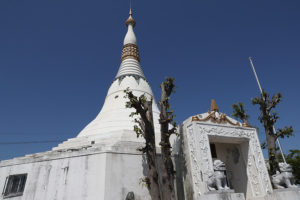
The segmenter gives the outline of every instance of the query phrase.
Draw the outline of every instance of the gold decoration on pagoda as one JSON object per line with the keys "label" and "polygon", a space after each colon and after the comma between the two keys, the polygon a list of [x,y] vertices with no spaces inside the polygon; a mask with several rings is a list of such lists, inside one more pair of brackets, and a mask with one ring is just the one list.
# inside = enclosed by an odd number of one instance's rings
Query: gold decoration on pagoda
{"label": "gold decoration on pagoda", "polygon": [[129,16],[125,23],[126,23],[126,27],[127,26],[130,24],[132,24],[133,27],[135,27],[136,23],[132,16],[132,12],[130,8],[129,15]]}
{"label": "gold decoration on pagoda", "polygon": [[135,59],[140,62],[139,53],[138,46],[134,44],[128,43],[130,44],[125,44],[123,47],[122,51],[121,62],[126,59],[129,58],[131,58]]}

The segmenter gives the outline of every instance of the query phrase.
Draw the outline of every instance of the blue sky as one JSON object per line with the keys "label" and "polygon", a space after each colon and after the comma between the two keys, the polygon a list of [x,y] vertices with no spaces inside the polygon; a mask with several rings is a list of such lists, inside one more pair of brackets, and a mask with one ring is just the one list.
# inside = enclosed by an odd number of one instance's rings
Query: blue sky
{"label": "blue sky", "polygon": [[[299,100],[300,96],[299,62],[300,54],[300,0],[227,0],[172,0],[154,1],[133,0],[134,19],[138,22],[135,31],[137,36],[143,70],[157,98],[160,94],[159,84],[168,75],[176,78],[177,91],[172,98],[172,106],[175,111],[177,121],[181,122],[190,116],[208,111],[212,97],[218,104],[222,113],[232,114],[232,104],[241,101],[245,103],[252,125],[261,127],[257,119],[259,112],[258,107],[251,105],[251,98],[260,95],[247,57],[252,56],[263,88],[271,93],[282,91],[283,101],[276,110],[281,117],[275,127],[291,125],[295,128],[295,137],[281,141],[285,153],[290,149],[300,148]],[[119,67],[122,44],[126,31],[125,21],[128,16],[128,1],[124,0],[99,1],[93,0],[0,0],[0,145],[0,160],[48,150],[59,143],[4,145],[3,142],[46,141],[52,140],[61,141],[74,137],[97,115],[103,104],[106,93]],[[265,135],[261,133],[259,136],[262,142]]]}

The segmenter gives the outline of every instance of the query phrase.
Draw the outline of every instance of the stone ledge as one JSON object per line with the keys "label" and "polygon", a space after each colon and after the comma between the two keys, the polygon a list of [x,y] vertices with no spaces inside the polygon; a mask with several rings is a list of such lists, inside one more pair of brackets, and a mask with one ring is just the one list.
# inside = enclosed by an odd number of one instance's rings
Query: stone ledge
{"label": "stone ledge", "polygon": [[[18,157],[8,160],[0,161],[0,168],[15,165],[26,164],[36,162],[40,162],[68,158],[72,157],[85,156],[96,154],[117,154],[140,155],[144,155],[139,151],[136,150],[144,145],[144,142],[118,142],[114,144],[99,143],[92,145],[87,145],[75,147],[72,147],[64,149],[49,151],[33,154],[26,155],[22,157]],[[161,149],[157,147],[157,154],[161,154]],[[175,153],[171,156],[176,156],[177,154]]]}
{"label": "stone ledge", "polygon": [[274,192],[280,192],[293,191],[300,192],[300,188],[285,188],[283,189],[273,189]]}
{"label": "stone ledge", "polygon": [[216,190],[207,192],[206,194],[223,194],[226,193],[224,194],[230,193],[234,193],[234,190],[232,189],[228,189],[226,190]]}
{"label": "stone ledge", "polygon": [[79,146],[75,148],[73,147],[68,148],[59,150],[42,152],[40,153],[26,155],[22,157],[18,157],[8,160],[0,161],[0,168],[9,166],[13,165],[28,164],[26,163],[40,162],[52,160],[62,159],[70,157],[86,156],[88,155],[105,153],[124,154],[138,155],[143,154],[136,149],[144,144],[143,143],[135,142],[121,142],[113,145],[103,143],[99,143],[95,145],[91,145]]}
{"label": "stone ledge", "polygon": [[277,189],[273,190],[273,194],[271,195],[271,199],[274,200],[300,200],[300,188],[287,188],[285,189]]}
{"label": "stone ledge", "polygon": [[220,193],[210,193],[210,194],[208,193],[200,197],[199,200],[245,200],[244,194],[242,193],[233,193],[232,190],[227,191],[229,192],[220,191]]}

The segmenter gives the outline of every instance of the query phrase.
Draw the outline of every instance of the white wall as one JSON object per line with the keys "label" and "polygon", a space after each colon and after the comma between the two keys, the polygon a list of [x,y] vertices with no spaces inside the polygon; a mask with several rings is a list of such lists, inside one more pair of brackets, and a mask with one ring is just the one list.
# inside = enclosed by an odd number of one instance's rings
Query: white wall
{"label": "white wall", "polygon": [[38,200],[79,199],[104,199],[104,194],[105,186],[104,182],[105,178],[106,156],[105,154],[96,154],[92,155],[88,155],[75,157],[76,156],[45,161],[26,163],[28,164],[21,164],[3,167],[0,168],[0,188],[4,188],[4,182],[7,176],[15,174],[26,173],[28,174],[24,192],[22,196],[11,198],[15,200],[19,199],[26,200]]}
{"label": "white wall", "polygon": [[[4,189],[5,180],[7,176],[15,174],[27,173],[28,174],[24,192],[22,196],[9,198],[13,200],[120,200],[125,199],[128,192],[133,191],[137,200],[149,199],[148,190],[139,183],[140,179],[144,176],[143,159],[142,155],[136,151],[136,145],[126,146],[126,151],[120,146],[110,150],[98,148],[77,150],[72,152],[47,152],[6,161],[0,163],[0,189]],[[1,195],[0,199],[4,199]]]}

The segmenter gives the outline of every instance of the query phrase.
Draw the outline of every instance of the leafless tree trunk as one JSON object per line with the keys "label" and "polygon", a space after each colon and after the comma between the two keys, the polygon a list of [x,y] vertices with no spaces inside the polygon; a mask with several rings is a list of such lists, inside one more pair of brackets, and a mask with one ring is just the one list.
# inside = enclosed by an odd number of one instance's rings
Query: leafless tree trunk
{"label": "leafless tree trunk", "polygon": [[170,106],[169,101],[170,96],[174,89],[174,79],[168,77],[167,80],[161,84],[161,99],[159,103],[160,107],[160,114],[161,136],[161,141],[160,143],[161,147],[161,151],[162,161],[161,166],[162,188],[162,200],[174,200],[175,198],[174,184],[175,174],[174,167],[171,155],[172,151],[171,152],[170,136],[176,132],[176,122],[173,123],[173,128],[169,130],[169,124],[173,122],[173,112],[169,110]]}
{"label": "leafless tree trunk", "polygon": [[[277,169],[279,172],[278,160],[276,156],[276,138],[274,133],[273,135],[273,130],[270,130],[270,128],[268,126],[264,125],[266,132],[266,138],[268,149],[268,156],[270,169],[270,173],[271,175],[276,174]],[[264,124],[266,124],[265,122]]]}
{"label": "leafless tree trunk", "polygon": [[139,150],[146,154],[147,163],[148,167],[148,175],[143,179],[150,193],[152,200],[161,200],[159,182],[158,167],[156,154],[155,137],[153,119],[152,104],[152,100],[148,101],[144,95],[137,97],[133,95],[131,91],[125,90],[126,94],[129,100],[126,105],[126,107],[131,108],[135,108],[136,112],[134,112],[130,115],[139,115],[141,119],[135,119],[135,122],[140,126],[134,126],[134,129],[138,137],[141,136],[145,138],[145,147]]}
{"label": "leafless tree trunk", "polygon": [[[132,112],[131,116],[138,115],[141,117],[134,120],[138,125],[133,126],[138,137],[141,136],[145,138],[146,146],[139,150],[146,154],[148,169],[148,173],[144,180],[150,192],[152,200],[175,200],[175,189],[174,185],[175,175],[174,167],[171,155],[172,154],[170,141],[170,137],[172,134],[176,134],[177,126],[173,119],[174,118],[173,111],[169,111],[170,107],[169,100],[170,96],[174,90],[174,78],[167,78],[166,81],[161,84],[161,99],[159,103],[161,109],[160,120],[159,120],[161,127],[161,139],[160,143],[161,147],[161,159],[162,161],[160,166],[158,166],[156,150],[152,108],[152,98],[149,102],[144,94],[139,97],[134,96],[132,92],[129,89],[125,90],[126,96],[129,100],[125,106],[129,108],[134,108],[136,112]],[[173,128],[168,127],[171,123]]]}

